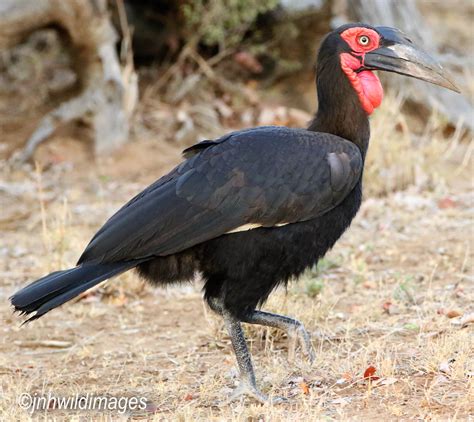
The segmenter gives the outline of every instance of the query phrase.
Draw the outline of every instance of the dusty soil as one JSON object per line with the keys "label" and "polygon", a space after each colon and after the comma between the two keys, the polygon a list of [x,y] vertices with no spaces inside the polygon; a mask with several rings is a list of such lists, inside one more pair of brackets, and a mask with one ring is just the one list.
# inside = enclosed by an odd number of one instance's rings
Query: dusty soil
{"label": "dusty soil", "polygon": [[[50,271],[73,266],[88,241],[105,220],[127,200],[180,161],[180,150],[199,137],[192,133],[177,140],[176,116],[199,120],[223,134],[234,127],[274,123],[304,125],[307,115],[298,111],[294,122],[276,104],[302,108],[313,102],[312,74],[301,83],[309,99],[267,96],[267,105],[257,96],[252,109],[216,122],[216,116],[227,110],[221,98],[212,112],[187,100],[178,106],[167,106],[160,98],[140,106],[140,124],[149,130],[135,133],[135,140],[111,156],[95,159],[81,136],[69,137],[60,134],[41,147],[36,156],[40,167],[11,165],[3,158],[32,128],[18,124],[8,137],[2,136],[0,147],[0,420],[29,420],[32,414],[20,406],[23,395],[64,397],[95,396],[144,398],[148,404],[142,411],[108,411],[60,410],[54,404],[33,414],[36,419],[66,420],[247,421],[364,421],[379,420],[474,421],[474,402],[473,141],[443,127],[442,117],[414,123],[417,116],[400,114],[400,104],[389,94],[372,121],[372,143],[367,162],[365,203],[348,231],[316,269],[309,271],[286,291],[276,291],[264,309],[299,318],[311,334],[317,358],[311,367],[299,351],[290,360],[287,336],[276,330],[247,326],[246,330],[255,365],[258,382],[264,393],[288,397],[288,403],[263,406],[250,400],[227,404],[226,399],[237,381],[234,357],[221,321],[202,304],[199,278],[193,284],[160,289],[146,285],[131,272],[115,278],[29,325],[21,326],[21,318],[13,314],[7,298],[19,288]],[[456,27],[471,41],[469,14],[461,25],[457,19],[443,19],[443,31]],[[468,40],[440,32],[450,45]],[[374,369],[373,380],[363,378]],[[205,105],[215,101],[205,96]]]}
{"label": "dusty soil", "polygon": [[[375,420],[471,420],[473,412],[474,341],[472,319],[474,293],[472,265],[472,184],[466,183],[473,168],[448,165],[462,170],[460,187],[454,184],[429,192],[411,189],[379,199],[368,198],[349,231],[321,264],[286,291],[277,291],[265,308],[302,319],[311,333],[318,358],[311,368],[300,353],[289,362],[286,336],[277,331],[250,326],[247,331],[260,385],[265,392],[290,398],[287,404],[261,406],[251,400],[227,404],[226,398],[236,382],[236,369],[228,338],[220,321],[202,305],[199,279],[195,284],[160,290],[143,284],[133,273],[127,273],[32,324],[21,327],[19,318],[11,312],[7,299],[17,288],[49,271],[73,265],[87,241],[104,220],[128,198],[179,161],[179,147],[148,141],[136,141],[112,156],[92,163],[86,149],[74,141],[57,139],[38,154],[48,166],[44,170],[4,166],[2,172],[2,223],[0,305],[3,333],[0,340],[1,420],[26,419],[29,413],[18,406],[20,394],[67,396],[89,394],[146,398],[148,405],[144,412],[105,413],[51,409],[34,413],[38,416],[114,419],[141,418],[160,420]],[[380,380],[368,381],[362,375],[371,364]]]}

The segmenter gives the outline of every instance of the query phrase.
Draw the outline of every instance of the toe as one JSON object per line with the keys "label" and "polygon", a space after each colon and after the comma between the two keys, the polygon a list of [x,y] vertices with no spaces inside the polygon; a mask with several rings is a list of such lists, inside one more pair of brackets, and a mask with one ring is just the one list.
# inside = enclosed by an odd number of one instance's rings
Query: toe
{"label": "toe", "polygon": [[231,394],[228,400],[230,402],[246,397],[250,397],[263,404],[271,403],[272,404],[279,404],[284,403],[288,401],[286,398],[277,396],[273,397],[269,397],[263,393],[255,386],[251,386],[244,382],[242,382]]}
{"label": "toe", "polygon": [[287,398],[279,396],[274,396],[276,397],[271,397],[269,401],[273,404],[278,404],[287,403],[289,400]]}

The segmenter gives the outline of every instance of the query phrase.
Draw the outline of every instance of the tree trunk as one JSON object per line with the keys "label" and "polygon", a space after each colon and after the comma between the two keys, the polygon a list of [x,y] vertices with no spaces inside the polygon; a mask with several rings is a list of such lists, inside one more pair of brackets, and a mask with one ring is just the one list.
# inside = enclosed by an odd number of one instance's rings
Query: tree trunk
{"label": "tree trunk", "polygon": [[81,89],[77,96],[63,103],[45,115],[27,141],[24,149],[18,157],[23,161],[31,158],[37,146],[65,124],[74,120],[79,120],[85,123],[92,129],[95,151],[99,154],[116,148],[127,140],[129,131],[129,118],[135,106],[138,92],[136,75],[133,69],[131,58],[122,67],[116,52],[116,33],[110,22],[107,10],[106,0],[1,0],[0,5],[0,49],[11,48],[21,41],[29,34],[36,30],[50,26],[60,27],[67,34],[72,48]]}

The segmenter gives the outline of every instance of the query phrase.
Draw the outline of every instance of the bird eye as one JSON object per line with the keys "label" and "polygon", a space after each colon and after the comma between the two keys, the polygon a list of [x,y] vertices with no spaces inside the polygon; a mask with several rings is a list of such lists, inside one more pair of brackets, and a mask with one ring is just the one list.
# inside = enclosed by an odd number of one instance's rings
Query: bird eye
{"label": "bird eye", "polygon": [[369,36],[363,35],[359,37],[358,41],[360,45],[365,46],[369,44],[370,40]]}

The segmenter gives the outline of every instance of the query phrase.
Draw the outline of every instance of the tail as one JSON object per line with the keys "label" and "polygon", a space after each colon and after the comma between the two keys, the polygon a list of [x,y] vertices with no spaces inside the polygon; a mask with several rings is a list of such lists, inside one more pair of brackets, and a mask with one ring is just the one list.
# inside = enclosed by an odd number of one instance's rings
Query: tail
{"label": "tail", "polygon": [[103,281],[138,265],[138,261],[130,261],[128,262],[123,262],[104,264],[82,264],[74,268],[67,270],[54,272],[39,279],[15,293],[10,299],[15,309],[23,314],[29,314],[34,313],[26,322],[31,321],[40,317],[55,308],[74,298],[81,293]]}

